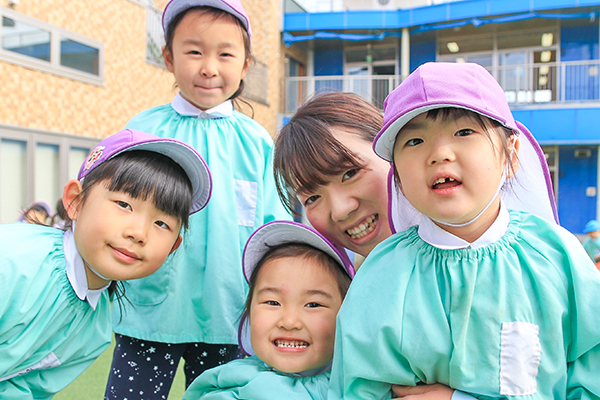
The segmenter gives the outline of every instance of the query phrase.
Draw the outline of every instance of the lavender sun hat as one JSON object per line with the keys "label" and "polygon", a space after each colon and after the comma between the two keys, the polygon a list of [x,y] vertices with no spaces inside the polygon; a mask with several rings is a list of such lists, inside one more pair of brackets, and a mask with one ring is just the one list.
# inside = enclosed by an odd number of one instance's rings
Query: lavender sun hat
{"label": "lavender sun hat", "polygon": [[[482,66],[472,63],[454,63],[432,62],[421,65],[394,90],[389,94],[384,103],[383,127],[375,139],[373,146],[375,153],[387,161],[393,161],[393,150],[397,134],[403,126],[415,117],[430,110],[449,107],[466,109],[499,122],[503,126],[513,131],[521,139],[518,154],[519,164],[512,190],[501,193],[503,203],[510,209],[526,211],[544,218],[552,222],[558,223],[558,217],[550,174],[543,150],[526,127],[514,119],[503,89],[491,74]],[[417,223],[421,215],[408,201],[390,178],[388,191],[391,211],[390,216],[390,223],[393,232],[399,232]]]}
{"label": "lavender sun hat", "polygon": [[162,23],[163,31],[166,37],[168,27],[173,18],[183,11],[189,8],[203,6],[216,8],[231,14],[241,21],[241,22],[248,34],[249,38],[251,38],[251,29],[250,22],[240,0],[171,0],[165,7],[162,17]]}
{"label": "lavender sun hat", "polygon": [[176,139],[164,138],[132,129],[125,129],[101,141],[90,154],[80,168],[78,175],[78,180],[83,181],[87,174],[102,163],[126,151],[141,150],[159,153],[171,159],[185,171],[192,185],[192,202],[190,210],[190,215],[205,207],[210,198],[212,187],[212,182],[209,168],[199,153],[189,145]]}
{"label": "lavender sun hat", "polygon": [[[261,226],[252,234],[248,240],[244,249],[242,262],[244,277],[248,283],[258,263],[271,247],[282,244],[289,243],[296,243],[307,244],[324,252],[330,256],[340,264],[340,268],[353,279],[355,273],[353,265],[345,251],[332,243],[317,231],[309,227],[299,223],[287,221],[272,221]],[[251,346],[248,315],[244,313],[241,319],[238,331],[238,338],[240,347],[245,354],[250,355],[254,354]]]}

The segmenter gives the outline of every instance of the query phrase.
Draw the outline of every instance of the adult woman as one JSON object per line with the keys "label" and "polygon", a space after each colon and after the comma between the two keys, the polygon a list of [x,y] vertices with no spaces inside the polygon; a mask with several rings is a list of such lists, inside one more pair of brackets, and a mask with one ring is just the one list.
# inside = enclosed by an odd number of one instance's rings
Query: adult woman
{"label": "adult woman", "polygon": [[353,93],[335,92],[319,95],[303,105],[276,137],[274,167],[278,192],[285,206],[291,211],[298,214],[295,208],[299,201],[305,209],[307,218],[313,227],[336,244],[365,257],[380,242],[392,234],[388,220],[388,202],[387,181],[390,169],[389,163],[378,157],[372,150],[372,142],[382,126],[382,114],[378,109],[362,97]]}

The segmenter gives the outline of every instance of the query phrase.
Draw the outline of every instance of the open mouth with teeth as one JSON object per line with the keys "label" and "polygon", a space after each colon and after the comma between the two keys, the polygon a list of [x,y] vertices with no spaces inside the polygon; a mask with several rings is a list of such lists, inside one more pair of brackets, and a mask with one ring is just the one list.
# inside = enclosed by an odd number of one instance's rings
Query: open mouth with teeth
{"label": "open mouth with teeth", "polygon": [[462,184],[461,182],[449,177],[445,178],[440,178],[435,181],[432,186],[433,189],[446,189],[458,186]]}
{"label": "open mouth with teeth", "polygon": [[346,233],[353,239],[358,239],[368,234],[374,230],[377,224],[378,220],[378,214],[374,214],[367,218],[364,223],[360,224],[356,227],[346,230]]}
{"label": "open mouth with teeth", "polygon": [[291,341],[278,339],[274,341],[275,346],[279,348],[286,349],[303,349],[308,347],[310,345],[306,342],[302,341]]}

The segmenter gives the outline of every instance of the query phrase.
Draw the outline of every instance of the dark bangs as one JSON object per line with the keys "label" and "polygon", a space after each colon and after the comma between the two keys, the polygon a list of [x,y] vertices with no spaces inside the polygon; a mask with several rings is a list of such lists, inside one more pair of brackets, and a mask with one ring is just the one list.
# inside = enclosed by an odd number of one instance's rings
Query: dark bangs
{"label": "dark bangs", "polygon": [[156,152],[142,151],[127,151],[101,164],[86,176],[83,183],[84,189],[84,202],[87,191],[96,183],[104,183],[109,191],[124,192],[135,199],[150,200],[157,209],[180,220],[185,229],[188,225],[189,215],[192,199],[192,187],[188,177],[184,170],[170,158]]}
{"label": "dark bangs", "polygon": [[292,120],[282,129],[276,140],[276,149],[274,159],[274,170],[278,193],[286,208],[293,213],[297,215],[294,206],[297,202],[295,193],[310,193],[314,191],[320,186],[326,184],[332,176],[339,175],[353,168],[361,168],[364,164],[362,160],[358,158],[331,134],[329,126],[322,122],[316,120],[299,123]]}

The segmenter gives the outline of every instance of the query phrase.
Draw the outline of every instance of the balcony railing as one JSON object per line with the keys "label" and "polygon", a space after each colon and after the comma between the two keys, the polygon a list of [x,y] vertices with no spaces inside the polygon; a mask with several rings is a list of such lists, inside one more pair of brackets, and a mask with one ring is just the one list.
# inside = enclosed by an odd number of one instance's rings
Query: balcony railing
{"label": "balcony railing", "polygon": [[[596,102],[600,101],[600,60],[552,63],[539,63],[528,65],[519,65],[488,68],[504,89],[509,103],[516,106],[567,103],[575,103]],[[291,115],[307,99],[315,94],[330,91],[347,91],[359,94],[371,101],[382,110],[385,98],[402,80],[401,76],[367,75],[344,75],[338,76],[286,77],[284,99],[285,99],[284,114]]]}

